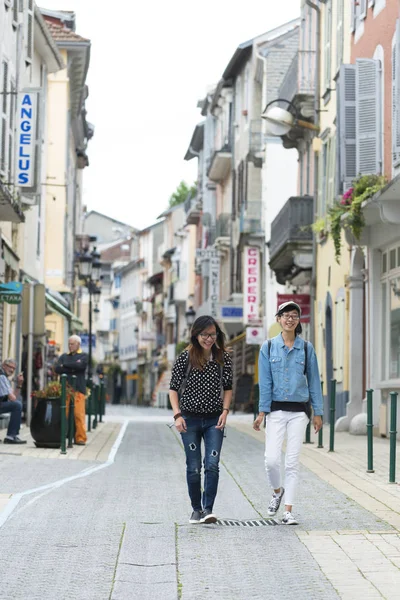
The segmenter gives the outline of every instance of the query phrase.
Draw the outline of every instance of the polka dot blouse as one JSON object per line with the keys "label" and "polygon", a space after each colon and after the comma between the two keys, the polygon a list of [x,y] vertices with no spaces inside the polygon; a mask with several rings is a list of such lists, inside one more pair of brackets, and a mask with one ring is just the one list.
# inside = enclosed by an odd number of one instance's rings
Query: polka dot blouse
{"label": "polka dot blouse", "polygon": [[[180,409],[183,413],[212,415],[221,413],[223,406],[221,390],[221,372],[220,365],[215,360],[211,359],[206,365],[203,370],[192,368],[186,386],[185,390],[180,400]],[[170,384],[170,389],[178,392],[187,369],[188,361],[188,351],[184,351],[177,358],[173,366]],[[231,390],[233,377],[232,370],[232,362],[229,354],[225,351],[224,356],[224,364],[222,376],[223,390]]]}

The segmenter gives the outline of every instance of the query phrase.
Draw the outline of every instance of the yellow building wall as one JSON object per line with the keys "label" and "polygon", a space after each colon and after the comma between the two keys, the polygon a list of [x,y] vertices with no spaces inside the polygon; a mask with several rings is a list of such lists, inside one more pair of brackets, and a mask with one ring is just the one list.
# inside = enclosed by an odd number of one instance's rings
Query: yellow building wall
{"label": "yellow building wall", "polygon": [[[320,138],[319,143],[315,145],[318,153],[319,165],[319,180],[318,217],[326,217],[326,213],[323,209],[324,204],[327,209],[334,202],[336,186],[334,177],[327,197],[321,198],[323,173],[322,162],[322,145],[330,140],[336,142],[336,127],[335,122],[337,111],[336,83],[335,79],[340,69],[339,58],[345,64],[350,62],[351,43],[350,24],[350,10],[347,10],[345,0],[343,4],[343,31],[341,35],[338,33],[339,2],[334,0],[330,3],[321,5],[320,68],[321,97],[320,104]],[[316,284],[315,327],[316,350],[324,383],[324,394],[327,395],[326,368],[326,327],[325,310],[327,294],[330,293],[332,300],[333,367],[337,368],[335,361],[336,344],[335,335],[335,326],[337,315],[337,306],[335,302],[341,289],[344,289],[345,307],[344,332],[344,353],[342,390],[346,393],[349,389],[349,328],[348,324],[349,306],[349,295],[346,286],[347,278],[350,272],[350,251],[342,233],[342,253],[339,265],[335,260],[333,240],[328,236],[326,241],[317,244]],[[330,51],[326,51],[326,42],[328,10],[331,10],[331,30]],[[330,80],[327,86],[326,73],[326,59],[330,56]],[[331,168],[336,176],[336,150],[330,164]],[[328,86],[331,90],[329,101],[325,103],[323,98]],[[341,39],[343,44],[342,51],[337,53],[337,45]]]}
{"label": "yellow building wall", "polygon": [[[45,263],[45,282],[48,287],[58,291],[67,291],[64,282],[65,275],[64,254],[64,227],[66,212],[66,172],[68,145],[67,141],[69,122],[69,81],[66,68],[48,77],[48,145],[46,210]],[[65,64],[67,64],[67,52],[62,51]]]}
{"label": "yellow building wall", "polygon": [[46,331],[49,332],[48,339],[50,340],[54,340],[59,348],[61,353],[67,351],[68,325],[68,321],[62,316],[57,313],[52,313],[46,316],[45,321]]}

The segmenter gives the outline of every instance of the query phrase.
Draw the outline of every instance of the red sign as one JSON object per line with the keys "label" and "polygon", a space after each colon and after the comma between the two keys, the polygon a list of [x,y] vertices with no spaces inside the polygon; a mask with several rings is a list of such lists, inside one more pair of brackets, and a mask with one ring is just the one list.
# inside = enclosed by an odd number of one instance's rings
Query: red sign
{"label": "red sign", "polygon": [[254,324],[258,323],[259,319],[260,293],[260,254],[258,248],[246,246],[244,249],[244,301],[244,324]]}
{"label": "red sign", "polygon": [[279,306],[283,303],[288,302],[294,302],[300,306],[301,312],[301,321],[304,323],[310,323],[310,295],[306,294],[277,294],[277,311]]}

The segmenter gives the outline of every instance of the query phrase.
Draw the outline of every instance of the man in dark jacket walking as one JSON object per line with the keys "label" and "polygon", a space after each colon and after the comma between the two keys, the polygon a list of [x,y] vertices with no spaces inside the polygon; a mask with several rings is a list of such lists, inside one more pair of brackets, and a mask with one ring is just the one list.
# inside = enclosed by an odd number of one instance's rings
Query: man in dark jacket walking
{"label": "man in dark jacket walking", "polygon": [[[76,374],[76,391],[74,397],[75,433],[75,444],[84,446],[87,440],[85,422],[86,377],[85,374],[88,362],[88,358],[87,354],[82,352],[81,347],[81,340],[79,336],[73,334],[68,341],[69,353],[62,354],[57,362],[55,369],[57,374],[67,374],[67,381],[72,387],[72,376]],[[69,403],[67,399],[67,413],[69,409]]]}

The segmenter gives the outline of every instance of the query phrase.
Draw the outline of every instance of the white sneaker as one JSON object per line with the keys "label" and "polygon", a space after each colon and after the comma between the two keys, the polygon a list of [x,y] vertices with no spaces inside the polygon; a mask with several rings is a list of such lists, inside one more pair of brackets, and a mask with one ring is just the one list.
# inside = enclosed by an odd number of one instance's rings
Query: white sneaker
{"label": "white sneaker", "polygon": [[283,515],[281,523],[285,525],[296,525],[299,523],[298,522],[290,511],[285,511]]}
{"label": "white sneaker", "polygon": [[284,492],[285,491],[283,487],[282,486],[280,493],[277,494],[274,492],[268,507],[268,516],[274,517],[276,514],[279,509]]}

